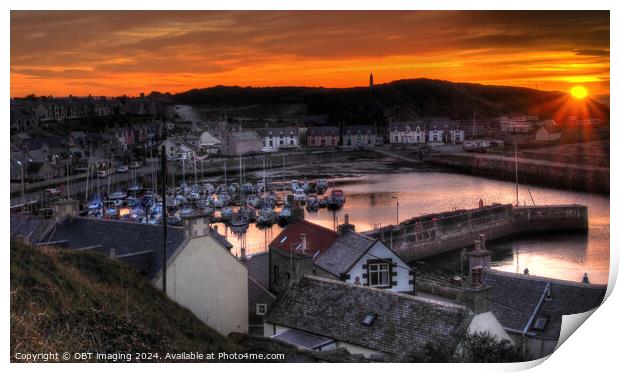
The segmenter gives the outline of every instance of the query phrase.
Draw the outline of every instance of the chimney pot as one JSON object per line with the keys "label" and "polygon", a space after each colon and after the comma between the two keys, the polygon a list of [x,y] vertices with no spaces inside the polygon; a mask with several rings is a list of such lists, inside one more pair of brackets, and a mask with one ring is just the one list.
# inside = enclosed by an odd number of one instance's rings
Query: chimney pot
{"label": "chimney pot", "polygon": [[345,214],[344,217],[344,224],[349,224],[349,214]]}
{"label": "chimney pot", "polygon": [[300,234],[301,240],[301,251],[302,253],[306,253],[307,249],[307,240],[305,232]]}
{"label": "chimney pot", "polygon": [[529,269],[527,268],[524,269],[524,274],[527,275],[529,275]]}

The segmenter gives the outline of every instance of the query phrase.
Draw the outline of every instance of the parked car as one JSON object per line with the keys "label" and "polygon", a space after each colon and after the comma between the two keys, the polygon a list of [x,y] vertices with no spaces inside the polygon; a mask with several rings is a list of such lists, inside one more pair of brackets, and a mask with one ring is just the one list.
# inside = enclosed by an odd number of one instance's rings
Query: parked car
{"label": "parked car", "polygon": [[118,167],[117,172],[120,173],[127,173],[129,171],[129,167],[125,165],[121,165],[123,166]]}
{"label": "parked car", "polygon": [[142,162],[138,161],[133,161],[135,162],[131,162],[129,166],[130,169],[137,169],[141,167],[142,166]]}
{"label": "parked car", "polygon": [[47,196],[56,196],[61,194],[60,190],[56,188],[49,188],[44,190],[44,194]]}

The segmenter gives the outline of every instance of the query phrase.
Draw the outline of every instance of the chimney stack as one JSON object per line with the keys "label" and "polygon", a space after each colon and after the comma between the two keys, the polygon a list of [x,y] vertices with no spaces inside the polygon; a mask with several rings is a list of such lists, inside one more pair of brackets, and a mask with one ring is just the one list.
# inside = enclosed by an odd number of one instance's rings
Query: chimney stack
{"label": "chimney stack", "polygon": [[192,238],[205,236],[209,234],[209,218],[205,215],[196,215],[183,218],[183,229],[185,237]]}
{"label": "chimney stack", "polygon": [[465,253],[469,260],[469,267],[472,286],[484,286],[484,273],[487,268],[490,268],[490,258],[491,252],[485,249],[486,244],[485,241],[485,237],[482,233],[477,240],[474,241],[475,250]]}
{"label": "chimney stack", "polygon": [[305,254],[307,251],[307,238],[305,233],[301,233],[300,235],[301,239],[301,252]]}
{"label": "chimney stack", "polygon": [[338,231],[340,235],[342,235],[346,232],[349,231],[355,232],[355,225],[349,223],[349,216],[350,215],[346,214],[344,216],[344,223],[338,226]]}

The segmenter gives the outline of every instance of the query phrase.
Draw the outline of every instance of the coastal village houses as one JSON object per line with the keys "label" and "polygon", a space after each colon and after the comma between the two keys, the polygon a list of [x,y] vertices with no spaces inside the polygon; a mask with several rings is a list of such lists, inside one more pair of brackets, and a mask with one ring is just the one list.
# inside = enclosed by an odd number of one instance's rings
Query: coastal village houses
{"label": "coastal village houses", "polygon": [[257,129],[257,133],[261,136],[263,145],[260,151],[267,152],[275,152],[284,149],[294,149],[300,147],[300,140],[299,129],[296,127],[267,128],[261,129]]}
{"label": "coastal village houses", "polygon": [[276,294],[282,293],[291,281],[299,278],[306,273],[339,280],[349,283],[356,284],[398,292],[415,292],[414,273],[407,263],[398,255],[380,240],[371,238],[355,232],[355,226],[349,223],[348,215],[345,215],[345,222],[339,226],[337,232],[304,220],[294,222],[285,228],[269,245],[269,290]]}
{"label": "coastal village houses", "polygon": [[418,144],[425,143],[425,127],[424,122],[420,121],[414,122],[398,122],[390,123],[390,144]]}
{"label": "coastal village houses", "polygon": [[[208,225],[208,218],[200,216],[184,218],[183,227],[168,227],[167,236],[168,249],[167,264],[167,296],[191,311],[201,320],[222,334],[227,335],[232,332],[241,333],[248,333],[248,272],[246,266],[230,252],[232,245]],[[124,262],[149,278],[155,287],[161,288],[161,280],[163,233],[161,226],[117,220],[106,220],[77,217],[78,201],[66,200],[54,204],[54,216],[55,222],[47,231],[42,240],[38,240],[41,245],[66,247],[74,250],[98,252]]]}
{"label": "coastal village houses", "polygon": [[342,145],[346,147],[373,147],[382,143],[378,138],[376,128],[373,126],[360,125],[358,126],[345,126],[343,133],[343,140]]}
{"label": "coastal village houses", "polygon": [[307,147],[335,147],[339,145],[340,141],[340,132],[338,126],[324,126],[318,127],[309,127],[306,132],[307,140]]}

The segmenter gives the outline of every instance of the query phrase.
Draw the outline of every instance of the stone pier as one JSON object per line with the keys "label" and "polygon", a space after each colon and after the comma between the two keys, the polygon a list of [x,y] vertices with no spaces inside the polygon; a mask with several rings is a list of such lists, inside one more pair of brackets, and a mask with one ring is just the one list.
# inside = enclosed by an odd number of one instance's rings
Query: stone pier
{"label": "stone pier", "polygon": [[495,204],[490,206],[468,210],[458,210],[415,217],[402,222],[397,225],[390,225],[363,233],[374,238],[378,238],[388,244],[392,243],[393,249],[407,261],[415,260],[461,248],[471,246],[480,234],[485,234],[487,241],[530,232],[560,231],[558,230],[584,231],[588,230],[588,212],[586,206],[580,205],[521,206],[515,207],[509,204]]}

